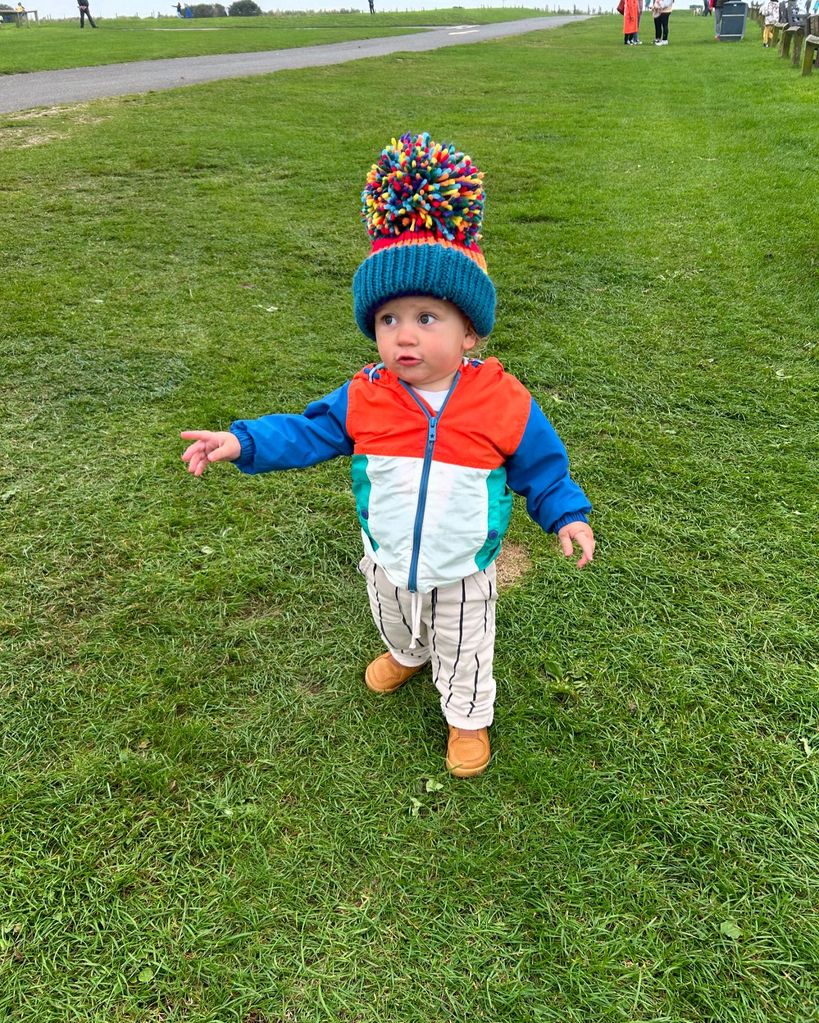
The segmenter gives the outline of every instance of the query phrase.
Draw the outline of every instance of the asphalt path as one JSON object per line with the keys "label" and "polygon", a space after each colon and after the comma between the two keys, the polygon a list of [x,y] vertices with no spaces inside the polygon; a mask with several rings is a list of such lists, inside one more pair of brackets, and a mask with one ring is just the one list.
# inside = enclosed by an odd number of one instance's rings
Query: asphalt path
{"label": "asphalt path", "polygon": [[153,60],[0,76],[0,114],[40,107],[76,103],[94,99],[177,88],[216,80],[265,74],[281,70],[329,65],[400,52],[420,52],[450,46],[468,44],[557,27],[590,17],[583,15],[535,18],[485,25],[453,26],[405,35],[270,51]]}

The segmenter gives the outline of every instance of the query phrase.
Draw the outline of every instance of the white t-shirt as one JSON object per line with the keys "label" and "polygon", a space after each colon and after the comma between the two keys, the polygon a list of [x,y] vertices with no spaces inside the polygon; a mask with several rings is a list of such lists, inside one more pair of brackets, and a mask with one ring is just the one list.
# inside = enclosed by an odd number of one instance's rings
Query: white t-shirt
{"label": "white t-shirt", "polygon": [[424,400],[433,410],[437,414],[443,404],[449,390],[435,391],[422,390],[417,388],[411,389]]}

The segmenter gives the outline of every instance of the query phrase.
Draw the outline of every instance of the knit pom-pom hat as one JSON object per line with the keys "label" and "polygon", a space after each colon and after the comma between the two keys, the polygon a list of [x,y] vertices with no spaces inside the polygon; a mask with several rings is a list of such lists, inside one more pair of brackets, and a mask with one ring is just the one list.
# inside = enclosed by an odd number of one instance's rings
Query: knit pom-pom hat
{"label": "knit pom-pom hat", "polygon": [[362,196],[362,215],[372,242],[371,253],[357,269],[353,283],[355,319],[363,333],[375,339],[374,314],[387,299],[416,294],[426,294],[455,303],[469,318],[479,336],[489,335],[494,324],[496,291],[487,271],[485,259],[478,245],[484,204],[483,175],[453,144],[434,142],[427,133],[418,135],[406,134],[386,147],[370,170]]}

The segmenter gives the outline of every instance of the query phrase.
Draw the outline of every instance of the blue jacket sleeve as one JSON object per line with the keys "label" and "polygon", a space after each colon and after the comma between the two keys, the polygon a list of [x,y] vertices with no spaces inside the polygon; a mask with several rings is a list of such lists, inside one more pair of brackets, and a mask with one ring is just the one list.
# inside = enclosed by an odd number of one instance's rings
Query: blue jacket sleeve
{"label": "blue jacket sleeve", "polygon": [[273,414],[253,420],[240,420],[231,424],[230,430],[241,443],[241,454],[234,463],[243,473],[254,474],[271,471],[308,467],[339,456],[352,454],[353,442],[346,430],[348,382],[328,395],[309,404],[302,414]]}
{"label": "blue jacket sleeve", "polygon": [[565,449],[551,424],[533,398],[527,424],[517,449],[506,463],[507,481],[511,489],[525,498],[529,515],[547,532],[556,532],[566,524],[576,521],[587,521],[587,513],[591,511],[591,506],[585,494],[569,475],[568,457]]}

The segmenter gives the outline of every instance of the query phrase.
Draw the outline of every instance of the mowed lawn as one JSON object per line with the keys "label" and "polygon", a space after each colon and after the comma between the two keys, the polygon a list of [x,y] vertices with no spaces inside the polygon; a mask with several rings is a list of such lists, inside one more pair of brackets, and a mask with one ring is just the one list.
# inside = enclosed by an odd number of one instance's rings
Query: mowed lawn
{"label": "mowed lawn", "polygon": [[13,25],[0,25],[0,84],[3,74],[88,66],[153,59],[271,50],[343,42],[350,40],[412,33],[439,26],[489,23],[544,16],[545,11],[522,8],[489,8],[466,11],[462,8],[444,8],[434,11],[379,12],[372,16],[353,12],[326,14],[287,14],[252,17],[178,19],[168,3],[164,18],[96,18],[98,29],[80,31],[78,17],[67,21],[43,21],[18,32]]}
{"label": "mowed lawn", "polygon": [[[761,44],[755,25],[742,45],[714,44],[708,21],[674,13],[669,48],[625,48],[614,16],[492,44],[375,60],[0,118],[0,408],[0,1017],[19,1023],[309,1023],[313,1021],[544,1023],[809,1023],[819,1014],[816,575],[817,226],[814,194],[818,76],[803,78]],[[535,392],[571,451],[574,473],[594,501],[598,558],[578,573],[517,507],[509,539],[496,659],[499,692],[492,767],[475,781],[453,781],[443,769],[445,727],[427,674],[383,700],[365,690],[361,673],[379,648],[356,567],[360,546],[345,462],[252,480],[223,465],[196,481],[183,471],[178,430],[276,411],[299,411],[375,356],[352,322],[349,282],[368,245],[356,211],[366,171],[389,137],[409,128],[456,140],[486,172],[485,252],[499,292],[499,322],[486,347]]]}

